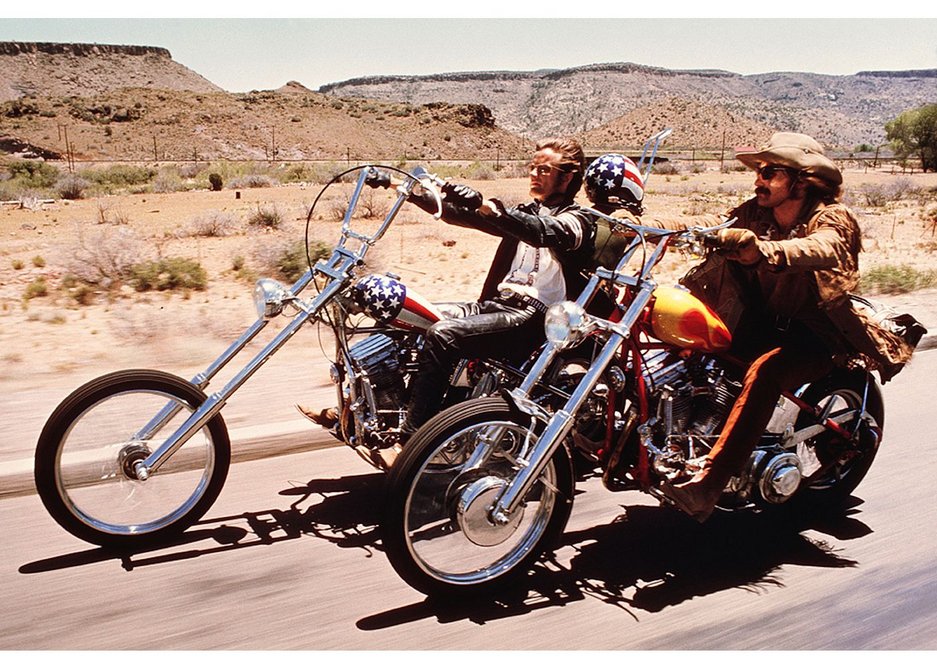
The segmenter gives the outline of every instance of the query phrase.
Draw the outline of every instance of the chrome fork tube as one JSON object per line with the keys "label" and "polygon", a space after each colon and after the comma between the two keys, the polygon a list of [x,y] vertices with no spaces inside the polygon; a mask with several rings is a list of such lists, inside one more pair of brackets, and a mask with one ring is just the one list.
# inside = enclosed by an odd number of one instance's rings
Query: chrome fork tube
{"label": "chrome fork tube", "polygon": [[629,307],[621,322],[611,330],[609,338],[566,404],[553,415],[531,451],[528,462],[508,483],[492,507],[490,518],[496,523],[506,523],[512,513],[516,510],[572,427],[574,417],[605,371],[649,301],[654,288],[654,284],[644,284]]}

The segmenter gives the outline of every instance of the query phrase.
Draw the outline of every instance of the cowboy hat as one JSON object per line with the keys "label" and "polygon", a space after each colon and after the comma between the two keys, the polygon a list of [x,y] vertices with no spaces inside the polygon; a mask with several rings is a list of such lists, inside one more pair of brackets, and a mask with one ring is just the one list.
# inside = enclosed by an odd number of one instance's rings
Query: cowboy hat
{"label": "cowboy hat", "polygon": [[778,132],[771,137],[768,143],[757,151],[743,151],[736,154],[737,159],[750,168],[755,169],[764,164],[778,165],[793,168],[818,177],[833,185],[841,185],[843,176],[838,168],[824,153],[822,146],[814,139],[804,134],[785,132]]}

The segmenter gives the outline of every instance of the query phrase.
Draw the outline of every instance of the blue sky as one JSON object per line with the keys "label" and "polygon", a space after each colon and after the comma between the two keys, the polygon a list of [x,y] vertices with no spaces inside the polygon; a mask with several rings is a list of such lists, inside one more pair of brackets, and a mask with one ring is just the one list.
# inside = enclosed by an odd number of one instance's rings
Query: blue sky
{"label": "blue sky", "polygon": [[[707,6],[720,19],[631,17],[585,18],[481,18],[498,13],[480,11],[481,16],[417,18],[415,2],[401,8],[383,3],[383,13],[400,19],[327,16],[301,18],[185,18],[186,11],[206,14],[205,5],[160,4],[169,17],[100,18],[126,9],[82,5],[83,17],[0,18],[0,41],[84,42],[167,47],[175,60],[231,92],[277,88],[292,79],[310,88],[354,77],[382,74],[418,74],[487,70],[532,70],[611,62],[631,62],[674,69],[720,69],[745,74],[784,71],[805,71],[829,74],[852,74],[864,70],[937,69],[937,18],[734,18],[718,4]],[[482,10],[487,6],[510,10],[512,4],[473,0],[473,9]],[[784,6],[796,14],[799,0]],[[235,14],[237,3],[224,5]]]}

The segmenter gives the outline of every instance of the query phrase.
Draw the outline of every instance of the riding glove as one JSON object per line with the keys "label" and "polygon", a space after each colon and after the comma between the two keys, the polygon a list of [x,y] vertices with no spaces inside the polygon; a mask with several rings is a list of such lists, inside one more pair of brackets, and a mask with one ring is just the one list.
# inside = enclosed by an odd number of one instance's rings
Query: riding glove
{"label": "riding glove", "polygon": [[715,244],[725,255],[730,260],[734,260],[744,265],[752,265],[764,259],[756,235],[751,230],[743,228],[728,228],[720,230],[716,233]]}
{"label": "riding glove", "polygon": [[364,183],[373,188],[386,188],[390,186],[391,181],[390,176],[387,172],[370,167]]}
{"label": "riding glove", "polygon": [[454,206],[474,210],[478,209],[482,205],[483,197],[479,192],[468,186],[461,184],[446,183],[441,189],[446,201]]}

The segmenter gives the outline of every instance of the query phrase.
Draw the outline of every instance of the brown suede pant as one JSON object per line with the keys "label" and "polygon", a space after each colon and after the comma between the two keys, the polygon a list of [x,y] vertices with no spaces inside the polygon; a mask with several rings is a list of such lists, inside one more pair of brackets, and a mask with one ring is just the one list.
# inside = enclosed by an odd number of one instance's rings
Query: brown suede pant
{"label": "brown suede pant", "polygon": [[725,428],[708,456],[708,467],[712,473],[725,481],[743,469],[769,422],[782,391],[798,389],[803,384],[822,378],[832,370],[833,364],[829,350],[809,329],[796,325],[784,332],[760,330],[757,338],[749,339],[749,347],[756,350],[766,345],[771,347],[756,357],[745,374],[742,391],[731,409]]}

